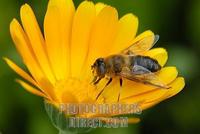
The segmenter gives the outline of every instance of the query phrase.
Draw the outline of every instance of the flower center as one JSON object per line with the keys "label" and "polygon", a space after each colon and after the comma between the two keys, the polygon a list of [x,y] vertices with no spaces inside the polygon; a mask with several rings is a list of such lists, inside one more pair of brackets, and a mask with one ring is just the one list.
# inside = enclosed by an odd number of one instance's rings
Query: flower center
{"label": "flower center", "polygon": [[59,103],[89,103],[94,102],[96,88],[92,84],[91,85],[89,80],[81,80],[77,78],[68,78],[67,80],[63,81],[58,81],[55,86],[55,91],[59,101],[61,102]]}

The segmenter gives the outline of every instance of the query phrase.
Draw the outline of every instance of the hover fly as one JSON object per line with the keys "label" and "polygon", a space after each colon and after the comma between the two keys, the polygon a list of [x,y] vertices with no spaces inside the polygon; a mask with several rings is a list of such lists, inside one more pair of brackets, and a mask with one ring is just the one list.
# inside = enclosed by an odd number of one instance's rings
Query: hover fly
{"label": "hover fly", "polygon": [[[123,84],[123,79],[126,79],[137,82],[154,86],[160,88],[166,89],[170,88],[161,81],[155,73],[161,70],[161,66],[158,62],[157,60],[147,56],[144,56],[143,52],[144,53],[151,49],[156,43],[159,39],[159,35],[152,35],[143,38],[137,41],[127,48],[123,50],[117,54],[111,55],[107,57],[102,58],[98,58],[91,67],[92,67],[92,71],[94,76],[93,83],[94,85],[98,84],[100,80],[104,78],[108,78],[108,81],[105,86],[100,92],[97,96],[96,99],[97,100],[107,86],[111,83],[113,78],[115,77],[119,77],[119,81],[121,88]],[[118,100],[119,102],[120,96],[120,92],[119,90]]]}

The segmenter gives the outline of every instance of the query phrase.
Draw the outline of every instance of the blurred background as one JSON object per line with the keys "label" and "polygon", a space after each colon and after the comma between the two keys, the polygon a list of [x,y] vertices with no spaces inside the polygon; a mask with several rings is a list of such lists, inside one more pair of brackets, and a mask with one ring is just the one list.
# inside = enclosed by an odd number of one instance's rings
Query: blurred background
{"label": "blurred background", "polygon": [[[200,73],[199,68],[200,64],[199,60],[200,54],[200,0],[151,0],[94,0],[94,2],[103,2],[117,8],[120,16],[130,12],[139,17],[139,33],[145,30],[150,29],[160,36],[160,40],[156,47],[165,47],[169,53],[168,65],[174,65],[178,68],[180,75],[184,76],[186,81],[186,86],[182,92],[175,96],[161,103],[150,109],[143,112],[140,123],[131,125],[127,128],[111,129],[97,129],[89,133],[100,134],[104,133],[113,134],[144,134],[148,133],[161,134],[175,134],[179,133],[183,134],[194,133],[200,133],[200,108],[199,104],[200,100],[200,87],[199,83],[200,77]],[[13,80],[19,77],[0,59],[0,134],[58,134],[57,130],[52,125],[44,109],[43,100],[38,97],[28,93]],[[14,17],[19,18],[19,12],[20,6],[26,2],[30,4],[34,10],[40,24],[42,26],[44,16],[48,0],[0,0],[0,57],[7,56],[16,61],[19,65],[23,66],[18,54],[17,54],[9,33],[9,24]],[[74,0],[76,7],[82,0]]]}

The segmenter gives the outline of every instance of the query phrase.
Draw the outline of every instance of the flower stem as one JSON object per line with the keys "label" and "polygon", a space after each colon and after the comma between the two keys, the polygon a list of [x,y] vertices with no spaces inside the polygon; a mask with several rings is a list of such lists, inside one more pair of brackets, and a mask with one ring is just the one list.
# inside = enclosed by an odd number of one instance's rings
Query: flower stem
{"label": "flower stem", "polygon": [[64,131],[59,131],[59,134],[78,134],[76,132]]}

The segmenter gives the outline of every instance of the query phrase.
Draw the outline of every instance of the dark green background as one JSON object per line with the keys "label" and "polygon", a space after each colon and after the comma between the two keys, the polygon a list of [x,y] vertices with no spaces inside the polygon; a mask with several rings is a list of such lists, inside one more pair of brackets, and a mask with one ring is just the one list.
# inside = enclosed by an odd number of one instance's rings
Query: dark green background
{"label": "dark green background", "polygon": [[[167,134],[171,133],[175,134],[179,133],[183,134],[194,133],[200,133],[200,109],[199,105],[200,99],[199,76],[200,36],[200,0],[118,0],[95,0],[95,2],[100,1],[113,6],[117,8],[121,16],[127,13],[131,12],[139,17],[139,33],[145,30],[150,29],[161,36],[160,40],[157,46],[166,48],[169,53],[168,65],[176,65],[181,75],[185,77],[186,81],[186,86],[182,92],[175,96],[146,111],[141,115],[142,121],[138,124],[129,125],[129,128],[109,129],[97,129],[90,133],[101,134],[101,133],[116,134],[150,133]],[[59,132],[52,126],[43,107],[43,99],[28,93],[24,90],[18,84],[14,82],[14,79],[19,77],[0,59],[0,133],[5,134],[55,134]],[[7,56],[13,59],[19,64],[23,66],[21,61],[15,49],[9,34],[9,24],[13,17],[19,18],[19,12],[20,6],[26,2],[30,4],[34,10],[41,27],[48,0],[0,0],[0,57]],[[82,0],[75,0],[76,6]]]}

